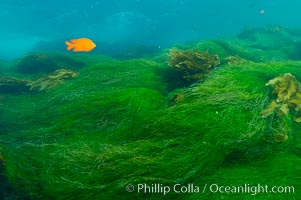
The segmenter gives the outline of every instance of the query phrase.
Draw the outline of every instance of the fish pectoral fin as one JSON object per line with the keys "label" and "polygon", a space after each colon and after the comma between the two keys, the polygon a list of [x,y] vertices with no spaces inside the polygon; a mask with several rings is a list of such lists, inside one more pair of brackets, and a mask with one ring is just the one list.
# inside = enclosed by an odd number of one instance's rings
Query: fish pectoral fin
{"label": "fish pectoral fin", "polygon": [[73,44],[67,41],[65,43],[67,46],[67,50],[69,51],[73,48],[74,48]]}

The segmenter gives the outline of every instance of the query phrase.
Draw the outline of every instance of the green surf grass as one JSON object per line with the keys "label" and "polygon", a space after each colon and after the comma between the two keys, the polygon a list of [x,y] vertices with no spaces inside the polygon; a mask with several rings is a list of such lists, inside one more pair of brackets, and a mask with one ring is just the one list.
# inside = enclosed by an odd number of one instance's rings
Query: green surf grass
{"label": "green surf grass", "polygon": [[[271,91],[265,84],[270,79],[287,72],[291,73],[301,80],[301,62],[290,61],[257,63],[249,62],[239,65],[224,65],[207,75],[206,80],[186,88],[170,91],[171,82],[167,83],[160,72],[170,70],[166,64],[144,59],[121,61],[102,58],[100,63],[95,62],[79,71],[79,76],[56,88],[30,95],[6,96],[5,103],[0,110],[4,115],[0,122],[3,132],[0,136],[2,153],[5,158],[5,173],[13,186],[34,199],[175,199],[251,199],[255,196],[248,194],[213,194],[209,192],[194,194],[190,193],[182,194],[170,193],[165,196],[158,194],[129,193],[124,188],[129,184],[145,183],[149,184],[158,183],[171,186],[177,183],[184,185],[191,183],[201,186],[205,184],[236,185],[244,184],[293,185],[295,189],[295,195],[277,195],[277,199],[300,198],[300,150],[300,125],[292,121],[289,116],[285,119],[287,126],[283,127],[290,135],[287,143],[273,143],[273,131],[278,128],[276,116],[263,119],[259,112],[268,105]],[[180,102],[171,104],[169,96],[177,93],[183,94],[183,98]],[[258,199],[274,199],[274,194],[258,194]]]}

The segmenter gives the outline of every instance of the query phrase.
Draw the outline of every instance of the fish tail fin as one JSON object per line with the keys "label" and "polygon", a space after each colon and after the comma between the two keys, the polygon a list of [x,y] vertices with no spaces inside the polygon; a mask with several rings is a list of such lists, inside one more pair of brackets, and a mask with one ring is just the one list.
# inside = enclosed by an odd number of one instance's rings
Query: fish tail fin
{"label": "fish tail fin", "polygon": [[67,46],[67,50],[69,51],[73,48],[74,48],[73,44],[67,41],[65,43]]}

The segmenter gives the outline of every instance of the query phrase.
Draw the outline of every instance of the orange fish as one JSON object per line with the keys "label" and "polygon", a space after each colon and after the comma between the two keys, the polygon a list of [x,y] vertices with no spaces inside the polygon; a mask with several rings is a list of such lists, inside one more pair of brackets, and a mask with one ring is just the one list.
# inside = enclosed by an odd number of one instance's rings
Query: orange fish
{"label": "orange fish", "polygon": [[67,50],[69,51],[73,49],[74,52],[87,52],[92,50],[96,47],[95,43],[91,40],[87,38],[81,38],[79,39],[73,39],[69,42],[70,41],[66,41],[65,43],[67,46]]}

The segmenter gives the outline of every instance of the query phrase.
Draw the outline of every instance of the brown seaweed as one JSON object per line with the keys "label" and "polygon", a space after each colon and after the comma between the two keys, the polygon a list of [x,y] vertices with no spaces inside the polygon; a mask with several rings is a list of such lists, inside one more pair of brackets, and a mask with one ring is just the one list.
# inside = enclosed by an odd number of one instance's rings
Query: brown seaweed
{"label": "brown seaweed", "polygon": [[179,72],[180,72],[183,78],[188,81],[194,81],[203,80],[204,78],[204,74],[210,73],[209,72],[213,69],[220,64],[220,60],[217,54],[209,54],[208,52],[204,52],[197,50],[184,50],[172,49],[168,52],[170,57],[168,61],[169,65],[170,66]]}
{"label": "brown seaweed", "polygon": [[69,79],[77,76],[78,74],[78,72],[72,70],[60,69],[61,70],[56,70],[56,71],[44,77],[38,79],[29,83],[28,86],[30,86],[30,91],[37,90],[39,91],[55,87],[59,85]]}

